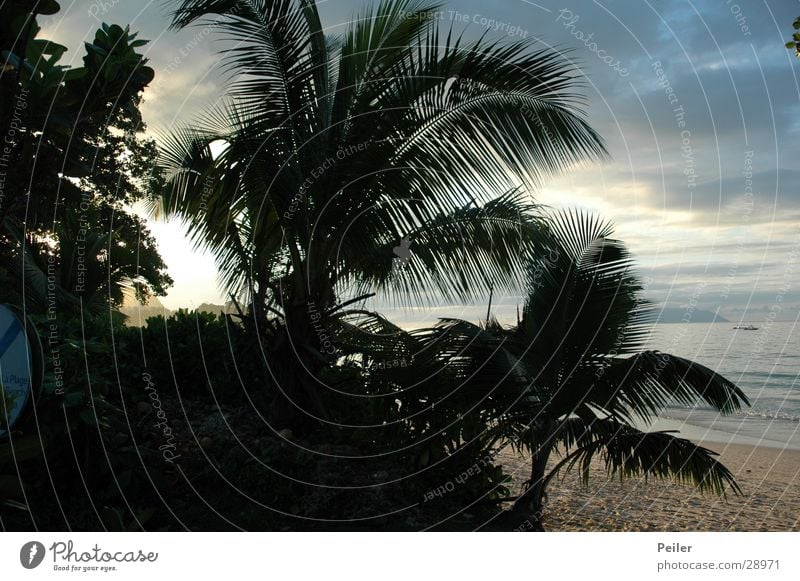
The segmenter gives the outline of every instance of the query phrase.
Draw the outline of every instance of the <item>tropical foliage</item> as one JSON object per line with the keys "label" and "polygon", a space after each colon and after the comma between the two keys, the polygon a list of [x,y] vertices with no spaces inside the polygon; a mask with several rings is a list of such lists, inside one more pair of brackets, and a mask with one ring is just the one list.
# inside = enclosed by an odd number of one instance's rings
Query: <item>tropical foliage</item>
{"label": "tropical foliage", "polygon": [[25,294],[28,311],[44,312],[48,277],[58,283],[54,298],[58,309],[76,309],[80,303],[96,311],[109,303],[120,305],[123,287],[128,287],[143,299],[151,293],[163,294],[171,282],[145,223],[129,211],[129,206],[147,196],[147,181],[155,156],[155,142],[141,137],[145,128],[139,110],[142,92],[155,76],[138,50],[147,43],[120,26],[103,24],[86,48],[82,67],[70,67],[59,64],[68,48],[38,37],[37,13],[51,14],[59,10],[56,2],[3,3],[0,21],[0,38],[4,67],[0,80],[0,121],[4,136],[2,196],[0,207],[0,267],[18,282],[4,289],[2,300],[20,305]]}
{"label": "tropical foliage", "polygon": [[264,390],[263,368],[256,363],[255,352],[250,358],[241,356],[249,351],[237,322],[230,316],[180,310],[168,317],[161,316],[148,318],[143,328],[130,327],[122,328],[115,337],[120,349],[128,353],[119,361],[124,367],[123,373],[134,375],[140,370],[145,370],[157,379],[163,390],[189,398],[201,398],[210,396],[221,401],[245,401],[249,397],[260,397]]}
{"label": "tropical foliage", "polygon": [[[141,95],[154,76],[138,49],[146,43],[123,27],[103,25],[87,47],[82,68],[59,65],[66,48],[38,38],[36,15],[57,13],[58,3],[24,1],[1,7],[0,42],[5,64],[0,80],[0,122],[14,136],[0,228],[0,300],[25,305],[49,350],[42,396],[34,396],[33,414],[0,443],[0,526],[5,529],[110,530],[467,529],[492,520],[509,529],[527,519],[542,530],[547,490],[562,472],[577,468],[586,479],[593,459],[604,463],[610,475],[673,478],[716,494],[739,491],[731,473],[705,449],[670,433],[648,431],[650,422],[668,405],[705,405],[729,414],[748,402],[737,387],[711,370],[684,359],[643,349],[649,332],[648,309],[629,254],[607,223],[579,212],[547,214],[530,197],[548,176],[605,156],[603,142],[583,118],[578,71],[560,54],[529,41],[467,40],[429,16],[439,7],[422,0],[383,0],[359,13],[340,38],[326,34],[313,0],[179,0],[172,3],[175,29],[212,21],[228,42],[222,59],[232,87],[223,101],[189,125],[165,135],[160,153],[142,134]],[[233,307],[220,316],[182,310],[170,317],[150,318],[144,328],[125,327],[118,308],[125,293],[163,294],[170,282],[149,232],[128,207],[144,200],[159,214],[181,217],[197,245],[214,253]],[[364,305],[374,295],[408,305],[480,299],[495,291],[525,291],[527,303],[513,328],[445,318],[432,328],[406,331]],[[508,446],[531,457],[530,478],[517,498],[497,454]]]}
{"label": "tropical foliage", "polygon": [[[350,301],[376,291],[404,302],[430,300],[433,295],[462,301],[481,296],[491,286],[513,288],[540,231],[525,192],[542,183],[545,176],[606,153],[600,139],[581,116],[576,73],[562,55],[529,42],[468,42],[427,16],[438,7],[419,0],[385,0],[357,15],[340,40],[325,35],[315,2],[307,0],[185,0],[177,3],[173,26],[181,28],[213,18],[217,29],[236,45],[222,54],[232,87],[223,104],[167,138],[162,159],[165,187],[161,211],[183,217],[198,245],[215,253],[226,290],[250,304],[257,325],[273,315],[280,322],[268,335],[275,375],[290,401],[275,401],[275,421],[290,423],[297,406],[318,417],[328,416],[317,395],[316,378],[329,359],[314,328]],[[404,243],[408,256],[399,269],[395,257]]]}
{"label": "tropical foliage", "polygon": [[39,37],[38,16],[58,13],[58,2],[21,0],[0,5],[0,50],[4,64],[0,76],[0,128],[3,140],[0,174],[0,302],[19,306],[32,318],[46,348],[44,385],[32,394],[32,411],[0,443],[0,518],[5,524],[10,509],[33,528],[72,528],[60,499],[67,497],[77,499],[89,489],[91,497],[77,502],[74,510],[96,515],[100,521],[84,521],[83,528],[115,526],[102,516],[108,506],[125,506],[123,488],[131,495],[134,459],[151,456],[146,450],[135,451],[118,395],[113,348],[114,329],[120,326],[123,317],[113,309],[121,303],[125,291],[143,298],[152,293],[163,294],[171,282],[153,239],[142,220],[130,212],[130,205],[147,195],[147,180],[155,155],[154,141],[143,138],[144,127],[139,109],[143,91],[155,74],[137,50],[147,43],[123,27],[103,24],[85,48],[82,67],[69,67],[60,63],[68,48]]}
{"label": "tropical foliage", "polygon": [[793,27],[795,31],[792,36],[792,40],[786,43],[786,47],[791,50],[795,50],[796,56],[800,57],[800,17],[797,17],[793,23]]}
{"label": "tropical foliage", "polygon": [[[670,433],[643,431],[668,405],[692,406],[700,403],[726,414],[737,411],[749,401],[737,386],[704,366],[673,355],[642,350],[650,332],[650,306],[641,296],[642,287],[632,270],[632,259],[622,242],[613,238],[611,225],[576,211],[557,214],[552,219],[552,245],[546,255],[532,262],[530,273],[531,290],[518,325],[508,330],[493,322],[484,328],[462,321],[445,321],[439,331],[460,346],[450,350],[459,361],[466,359],[479,368],[492,396],[509,404],[487,424],[518,450],[531,454],[531,470],[527,485],[510,514],[520,523],[528,518],[536,531],[541,529],[546,488],[562,470],[578,468],[587,480],[592,459],[601,458],[609,475],[670,477],[717,494],[739,490],[732,475],[708,450]],[[548,463],[556,451],[562,459],[553,466]],[[471,381],[471,369],[464,379]]]}

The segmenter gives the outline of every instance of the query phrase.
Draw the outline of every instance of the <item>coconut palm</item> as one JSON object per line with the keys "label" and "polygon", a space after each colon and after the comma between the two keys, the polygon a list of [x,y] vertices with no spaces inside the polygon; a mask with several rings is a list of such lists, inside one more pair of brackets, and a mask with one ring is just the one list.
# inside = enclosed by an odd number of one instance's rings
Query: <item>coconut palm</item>
{"label": "coconut palm", "polygon": [[578,74],[562,55],[529,42],[468,41],[452,30],[440,31],[435,5],[419,0],[385,0],[359,13],[341,36],[326,35],[313,0],[182,0],[176,3],[173,26],[180,28],[211,20],[229,43],[221,59],[231,78],[229,94],[188,128],[177,130],[164,139],[162,212],[184,218],[196,244],[215,253],[224,288],[237,297],[245,296],[258,328],[270,328],[271,373],[288,400],[280,414],[290,417],[293,408],[324,419],[325,411],[316,395],[318,371],[333,357],[322,346],[327,318],[334,312],[375,292],[405,304],[444,299],[466,301],[485,294],[487,288],[513,287],[536,240],[537,224],[528,195],[547,176],[580,162],[605,156],[603,142],[582,117]]}
{"label": "coconut palm", "polygon": [[[503,329],[496,323],[481,327],[462,321],[443,321],[439,332],[450,339],[447,351],[458,353],[457,361],[470,361],[462,380],[467,384],[476,376],[475,363],[493,362],[482,375],[492,374],[496,401],[513,400],[490,429],[500,431],[510,444],[531,454],[531,473],[524,490],[507,517],[515,526],[526,521],[532,530],[542,530],[542,515],[547,487],[560,472],[578,467],[586,481],[593,458],[603,459],[609,475],[670,477],[722,496],[727,489],[740,492],[731,473],[714,458],[715,453],[671,433],[643,431],[666,406],[703,404],[725,413],[733,413],[749,402],[741,390],[728,380],[704,366],[673,355],[642,350],[650,331],[650,305],[640,297],[642,288],[631,268],[633,262],[623,243],[613,238],[611,225],[581,213],[567,212],[556,215],[552,221],[553,243],[549,253],[532,262],[531,289],[520,321],[513,329]],[[561,459],[554,465],[549,464],[554,451],[560,451]],[[520,382],[526,383],[528,389],[520,390]]]}

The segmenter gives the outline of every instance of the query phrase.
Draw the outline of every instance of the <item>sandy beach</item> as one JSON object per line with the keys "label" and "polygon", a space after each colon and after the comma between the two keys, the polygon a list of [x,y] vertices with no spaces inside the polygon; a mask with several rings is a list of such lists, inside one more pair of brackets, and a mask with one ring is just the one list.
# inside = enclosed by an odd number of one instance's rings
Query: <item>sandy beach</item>
{"label": "sandy beach", "polygon": [[[566,475],[566,479],[551,486],[544,526],[551,531],[800,531],[800,451],[775,448],[703,442],[703,446],[720,453],[720,460],[735,474],[744,496],[728,495],[727,499],[701,494],[690,488],[670,481],[634,479],[624,481],[608,480],[601,464],[594,466],[588,488],[581,485],[577,472]],[[515,481],[522,483],[528,472],[527,459],[509,456],[504,462],[508,471],[515,474]]]}

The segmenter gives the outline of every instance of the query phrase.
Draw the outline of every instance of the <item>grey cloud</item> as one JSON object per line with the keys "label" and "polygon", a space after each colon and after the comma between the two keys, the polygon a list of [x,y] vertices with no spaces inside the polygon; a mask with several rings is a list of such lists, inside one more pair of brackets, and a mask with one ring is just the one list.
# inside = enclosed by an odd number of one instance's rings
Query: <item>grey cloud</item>
{"label": "grey cloud", "polygon": [[[770,243],[771,252],[791,246],[784,234],[792,220],[800,220],[800,167],[795,156],[800,113],[797,85],[799,64],[782,45],[791,33],[791,22],[800,12],[796,3],[737,0],[742,12],[739,23],[729,4],[716,0],[603,0],[507,0],[491,3],[480,0],[450,0],[442,10],[481,16],[518,27],[545,43],[565,49],[586,74],[589,120],[607,140],[614,160],[602,169],[611,217],[631,218],[630,188],[636,184],[637,210],[643,214],[691,212],[691,221],[672,228],[736,226],[744,215],[744,152],[752,149],[755,193],[750,226],[784,228]],[[201,26],[182,31],[168,30],[168,2],[122,2],[118,0],[80,0],[64,4],[61,14],[43,20],[44,35],[70,47],[73,60],[82,55],[81,41],[93,34],[100,21],[128,24],[152,43],[145,48],[157,75],[144,108],[151,129],[166,129],[175,118],[185,122],[220,95],[224,85],[216,68],[218,44]],[[691,189],[676,115],[652,66],[653,59],[659,60],[686,113],[686,127],[690,132],[696,182]],[[652,271],[652,291],[671,301],[678,295],[691,294],[697,271],[683,267],[679,272],[682,284],[663,265]],[[319,3],[324,23],[333,34],[370,0],[328,0]],[[709,275],[723,280],[732,260],[722,249],[738,253],[739,243],[720,240]],[[585,190],[598,186],[599,167],[572,171],[559,185],[573,183]],[[748,258],[765,245],[764,238],[746,241],[739,270],[742,279],[752,275],[756,265]],[[605,65],[576,32],[591,36],[596,48],[619,60],[630,73],[624,77]],[[477,38],[487,27],[469,20],[454,23],[456,30],[466,29],[467,38]],[[570,29],[557,19],[562,8],[580,17]],[[692,245],[682,249],[686,255],[705,256],[708,248]],[[733,299],[746,302],[749,294],[731,294],[724,308],[733,309]],[[780,276],[780,267],[773,265],[767,274],[770,279]],[[769,291],[753,300],[771,301]],[[668,240],[671,232],[668,226],[662,236]],[[748,27],[747,36],[741,27],[743,21]]]}

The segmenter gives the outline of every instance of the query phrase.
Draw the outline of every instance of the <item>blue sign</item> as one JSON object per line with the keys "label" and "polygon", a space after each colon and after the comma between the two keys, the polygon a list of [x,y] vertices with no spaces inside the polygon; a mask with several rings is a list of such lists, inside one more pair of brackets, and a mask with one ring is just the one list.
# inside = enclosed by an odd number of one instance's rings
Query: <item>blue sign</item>
{"label": "blue sign", "polygon": [[5,405],[0,408],[0,424],[7,429],[0,429],[0,438],[6,436],[8,431],[18,422],[28,406],[33,389],[41,385],[41,375],[43,370],[41,345],[38,336],[31,323],[20,313],[11,307],[0,305],[0,386]]}

